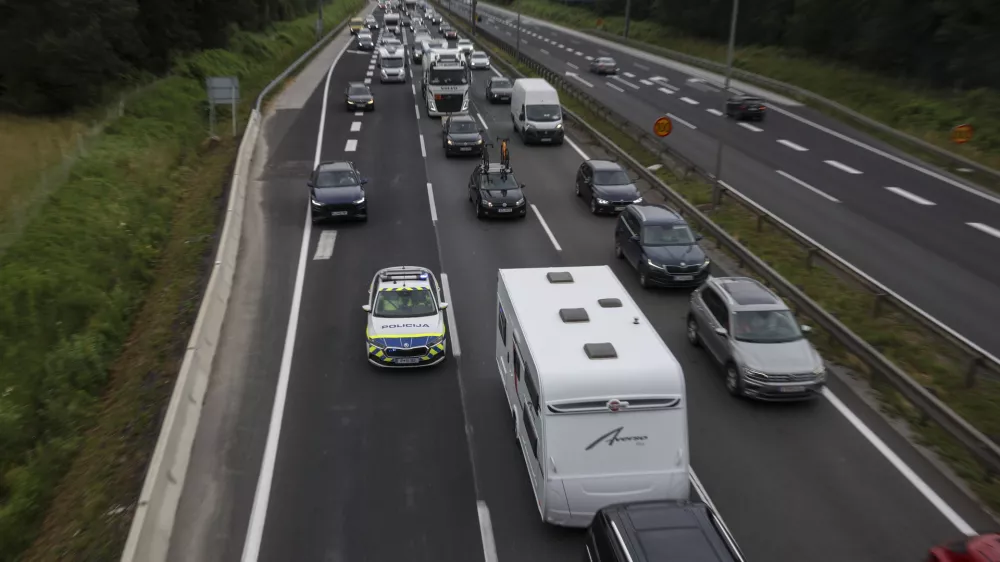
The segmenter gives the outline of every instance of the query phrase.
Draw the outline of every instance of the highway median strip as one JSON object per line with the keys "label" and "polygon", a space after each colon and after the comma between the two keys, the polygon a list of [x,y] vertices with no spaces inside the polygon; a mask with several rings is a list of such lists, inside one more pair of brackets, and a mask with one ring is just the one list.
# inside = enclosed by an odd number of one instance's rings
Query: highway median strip
{"label": "highway median strip", "polygon": [[[239,141],[227,129],[229,112],[219,115],[221,139],[205,140],[204,77],[238,75],[242,92],[236,120],[240,128],[259,91],[315,42],[315,15],[301,19],[273,24],[271,33],[237,32],[229,49],[190,54],[175,61],[175,71],[130,97],[123,116],[111,123],[79,160],[58,195],[45,203],[5,254],[0,291],[7,309],[0,324],[0,337],[4,342],[0,382],[12,391],[0,396],[0,465],[5,473],[0,499],[0,561],[116,560],[120,557],[159,428],[199,306],[221,217],[225,215],[225,194]],[[325,6],[325,26],[329,29],[364,4],[357,0],[338,0]]]}
{"label": "highway median strip", "polygon": [[[867,342],[905,371],[921,385],[989,437],[1000,435],[1000,415],[995,406],[1000,400],[1000,381],[988,376],[979,376],[971,388],[967,385],[968,363],[964,355],[900,312],[878,306],[879,299],[863,287],[834,270],[814,261],[812,254],[797,242],[744,206],[728,202],[711,210],[712,190],[710,184],[674,173],[669,165],[654,170],[659,178],[707,214],[713,221]],[[1000,481],[950,436],[929,420],[885,381],[869,372],[859,360],[851,355],[822,330],[816,330],[814,340],[828,358],[863,376],[880,395],[884,411],[905,421],[915,430],[919,440],[949,462],[954,471],[968,482],[970,488],[993,509],[1000,509]],[[626,133],[568,91],[560,89],[562,104],[646,167],[662,164],[661,155],[652,153],[630,133]],[[527,64],[515,62],[505,46],[479,33],[477,40],[491,47],[491,56],[513,66],[525,75],[538,76]],[[463,21],[455,25],[469,31]]]}

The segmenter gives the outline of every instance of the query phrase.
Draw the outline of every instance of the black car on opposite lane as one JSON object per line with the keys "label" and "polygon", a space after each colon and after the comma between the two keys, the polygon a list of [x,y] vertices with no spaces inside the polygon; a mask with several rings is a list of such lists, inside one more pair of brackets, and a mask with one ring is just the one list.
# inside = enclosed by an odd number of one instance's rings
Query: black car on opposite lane
{"label": "black car on opposite lane", "polygon": [[345,102],[347,110],[351,111],[364,110],[374,110],[374,99],[368,86],[362,82],[349,82],[345,92]]}
{"label": "black car on opposite lane", "polygon": [[762,99],[756,97],[744,95],[737,95],[728,99],[726,103],[726,116],[734,118],[738,120],[756,120],[760,121],[764,120],[766,114],[767,108]]}
{"label": "black car on opposite lane", "polygon": [[464,155],[481,155],[483,148],[482,132],[471,115],[464,114],[462,115],[446,116],[442,118],[442,143],[447,157],[457,154]]}
{"label": "black car on opposite lane", "polygon": [[486,92],[486,98],[492,103],[505,102],[509,104],[511,101],[511,97],[513,86],[513,80],[507,77],[501,76],[494,76],[487,79]]}
{"label": "black car on opposite lane", "polygon": [[505,168],[500,164],[479,164],[475,169],[470,179],[468,189],[470,202],[474,205],[476,212],[476,217],[481,219],[491,217],[514,217],[522,219],[526,217],[527,202],[523,192],[525,185],[518,183],[511,169]]}
{"label": "black car on opposite lane", "polygon": [[630,205],[619,215],[614,231],[614,252],[616,257],[623,258],[638,271],[640,285],[646,288],[657,286],[696,288],[708,278],[710,271],[710,261],[697,243],[702,237],[692,232],[685,220],[676,212],[663,205],[642,203]]}
{"label": "black car on opposite lane", "polygon": [[574,190],[576,196],[588,201],[591,213],[595,214],[604,213],[617,213],[623,211],[628,205],[641,203],[642,199],[640,193],[633,180],[617,162],[603,160],[587,160],[580,167],[577,173]]}
{"label": "black car on opposite lane", "polygon": [[311,219],[314,224],[328,219],[353,219],[366,221],[368,217],[365,187],[369,180],[362,177],[351,161],[328,161],[322,163],[315,169],[307,183],[310,189]]}

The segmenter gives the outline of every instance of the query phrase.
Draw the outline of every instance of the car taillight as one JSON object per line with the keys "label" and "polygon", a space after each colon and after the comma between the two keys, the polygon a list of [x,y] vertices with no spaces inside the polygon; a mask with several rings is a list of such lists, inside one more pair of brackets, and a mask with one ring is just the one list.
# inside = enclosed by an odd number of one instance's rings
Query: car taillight
{"label": "car taillight", "polygon": [[761,105],[759,107],[760,110],[765,110],[767,106]]}
{"label": "car taillight", "polygon": [[437,101],[439,101],[443,99],[443,96],[440,94],[435,94],[434,99]]}
{"label": "car taillight", "polygon": [[741,105],[740,108],[741,110],[745,110],[746,109],[746,105]]}

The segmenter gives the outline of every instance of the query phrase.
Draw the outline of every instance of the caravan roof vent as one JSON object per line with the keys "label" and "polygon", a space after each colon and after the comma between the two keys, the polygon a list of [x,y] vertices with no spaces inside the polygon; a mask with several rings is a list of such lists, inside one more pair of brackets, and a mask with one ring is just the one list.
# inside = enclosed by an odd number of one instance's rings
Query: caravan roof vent
{"label": "caravan roof vent", "polygon": [[584,308],[564,308],[559,310],[559,314],[564,323],[589,322],[589,316],[587,312]]}
{"label": "caravan roof vent", "polygon": [[598,300],[598,304],[603,308],[618,308],[622,307],[622,303],[620,299],[616,298],[603,298]]}
{"label": "caravan roof vent", "polygon": [[584,345],[584,350],[590,359],[603,359],[618,358],[617,353],[613,345],[607,341],[602,343],[588,343]]}
{"label": "caravan roof vent", "polygon": [[569,271],[552,271],[545,274],[549,282],[554,284],[557,283],[572,283],[575,281]]}

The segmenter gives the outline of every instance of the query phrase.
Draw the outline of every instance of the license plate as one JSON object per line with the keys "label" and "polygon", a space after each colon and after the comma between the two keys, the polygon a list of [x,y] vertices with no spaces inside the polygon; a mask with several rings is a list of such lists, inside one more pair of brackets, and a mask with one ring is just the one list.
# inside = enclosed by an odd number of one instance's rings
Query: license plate
{"label": "license plate", "polygon": [[331,212],[331,216],[343,216],[348,214],[348,212],[346,211],[333,211],[335,212]]}
{"label": "license plate", "polygon": [[805,388],[801,386],[783,386],[780,390],[784,393],[800,393],[805,391]]}
{"label": "license plate", "polygon": [[673,278],[677,281],[689,281],[693,280],[694,277],[691,275],[678,275]]}
{"label": "license plate", "polygon": [[618,206],[613,209],[616,211],[622,211],[626,208],[623,206]]}
{"label": "license plate", "polygon": [[550,138],[540,138],[541,142],[550,142],[553,140]]}
{"label": "license plate", "polygon": [[498,209],[498,212],[503,213],[509,213],[513,211],[513,209],[507,208]]}
{"label": "license plate", "polygon": [[393,362],[400,364],[414,364],[419,363],[420,359],[415,357],[413,358],[396,358]]}
{"label": "license plate", "polygon": [[471,147],[462,147],[461,146],[460,151],[471,151]]}

